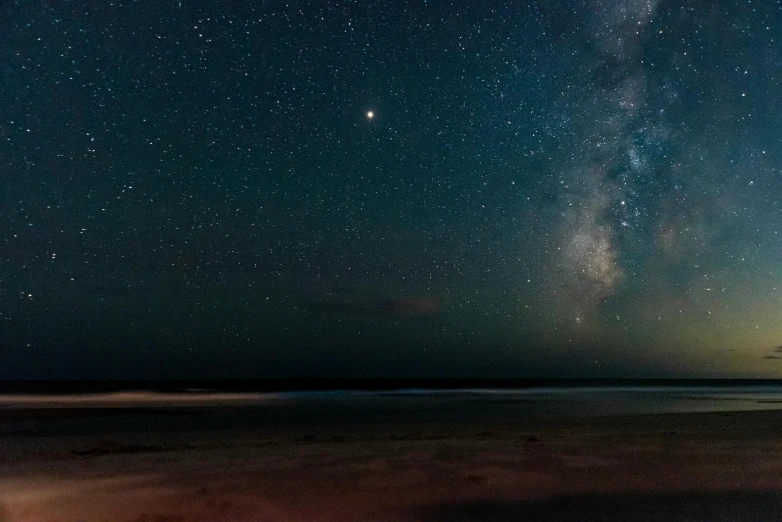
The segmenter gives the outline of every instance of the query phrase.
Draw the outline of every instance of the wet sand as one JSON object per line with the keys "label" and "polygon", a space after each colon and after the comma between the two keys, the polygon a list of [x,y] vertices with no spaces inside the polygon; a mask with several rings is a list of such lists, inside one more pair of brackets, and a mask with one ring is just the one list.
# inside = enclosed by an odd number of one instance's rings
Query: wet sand
{"label": "wet sand", "polygon": [[[0,521],[61,522],[92,521],[145,522],[242,521],[373,521],[572,520],[782,520],[782,411],[605,416],[593,418],[515,418],[473,415],[464,419],[417,416],[405,423],[405,416],[332,424],[325,421],[249,424],[225,420],[225,409],[161,409],[145,412],[119,408],[18,411],[0,411]],[[230,414],[242,420],[259,412],[239,407]]]}

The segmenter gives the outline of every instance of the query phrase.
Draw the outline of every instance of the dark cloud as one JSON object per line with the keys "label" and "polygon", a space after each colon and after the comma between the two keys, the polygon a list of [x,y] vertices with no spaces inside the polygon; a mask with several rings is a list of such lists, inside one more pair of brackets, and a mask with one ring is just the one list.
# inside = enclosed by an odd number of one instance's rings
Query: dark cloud
{"label": "dark cloud", "polygon": [[782,346],[778,346],[771,349],[768,354],[764,356],[764,359],[769,360],[781,360],[782,358]]}
{"label": "dark cloud", "polygon": [[438,315],[441,311],[443,306],[443,299],[438,296],[425,296],[423,297],[391,298],[336,298],[319,300],[307,305],[307,309],[313,313],[355,316],[404,318],[426,317]]}

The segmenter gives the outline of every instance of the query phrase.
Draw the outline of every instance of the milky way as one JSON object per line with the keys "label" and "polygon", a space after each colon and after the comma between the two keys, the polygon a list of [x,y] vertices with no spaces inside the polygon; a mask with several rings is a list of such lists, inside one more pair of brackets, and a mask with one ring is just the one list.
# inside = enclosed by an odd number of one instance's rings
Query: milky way
{"label": "milky way", "polygon": [[586,122],[574,164],[563,175],[564,200],[567,206],[564,210],[560,242],[565,264],[573,273],[571,298],[583,305],[590,305],[611,295],[622,279],[623,271],[617,251],[617,236],[622,232],[620,227],[630,227],[641,217],[640,212],[628,203],[639,190],[632,181],[646,169],[647,161],[642,147],[647,146],[646,131],[650,120],[638,115],[646,108],[646,78],[639,39],[645,25],[654,15],[656,2],[634,0],[625,2],[611,2],[597,7],[595,17],[589,28],[598,51],[589,71],[595,78],[593,90],[585,101],[581,118]]}

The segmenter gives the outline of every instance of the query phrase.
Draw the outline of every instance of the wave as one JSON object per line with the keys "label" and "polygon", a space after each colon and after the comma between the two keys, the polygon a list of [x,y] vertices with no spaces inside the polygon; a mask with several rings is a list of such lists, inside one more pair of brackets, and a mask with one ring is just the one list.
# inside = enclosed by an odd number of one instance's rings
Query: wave
{"label": "wave", "polygon": [[202,390],[180,392],[165,392],[137,391],[102,393],[56,395],[52,394],[0,394],[0,408],[25,407],[116,407],[205,405],[216,404],[245,404],[273,400],[277,394],[263,393],[247,393],[225,392]]}

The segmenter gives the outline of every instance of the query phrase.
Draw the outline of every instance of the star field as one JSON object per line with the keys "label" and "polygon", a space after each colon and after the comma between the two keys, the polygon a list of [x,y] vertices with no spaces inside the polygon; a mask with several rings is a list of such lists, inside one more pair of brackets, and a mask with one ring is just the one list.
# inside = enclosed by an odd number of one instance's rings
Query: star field
{"label": "star field", "polygon": [[776,349],[782,341],[782,5],[779,1],[686,3],[651,0],[514,3],[504,2],[182,2],[167,5],[151,2],[5,2],[0,10],[0,377],[529,376],[696,376],[777,377]]}

